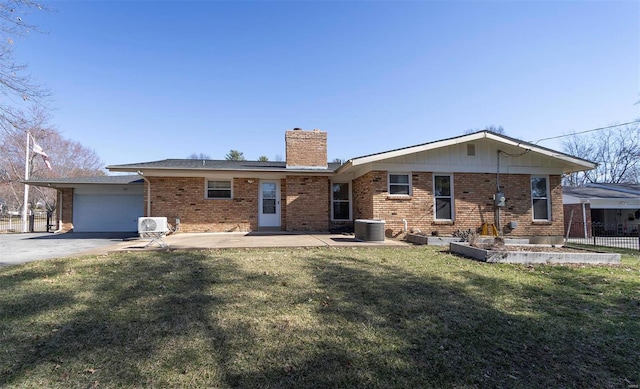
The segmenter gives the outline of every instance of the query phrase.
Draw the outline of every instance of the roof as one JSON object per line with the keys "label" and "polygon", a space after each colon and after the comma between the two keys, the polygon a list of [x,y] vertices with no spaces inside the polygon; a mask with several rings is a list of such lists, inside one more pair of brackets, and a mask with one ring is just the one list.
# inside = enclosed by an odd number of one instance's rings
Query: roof
{"label": "roof", "polygon": [[610,198],[623,199],[636,199],[640,198],[640,185],[636,184],[607,184],[591,183],[581,187],[577,187],[563,186],[563,195],[571,196],[582,199],[606,199]]}
{"label": "roof", "polygon": [[484,130],[470,134],[463,135],[417,145],[376,153],[354,158],[348,161],[344,166],[350,165],[354,166],[400,156],[434,149],[476,140],[484,138],[504,143],[521,148],[524,150],[528,150],[584,167],[585,170],[596,168],[596,163],[548,148],[507,136]]}
{"label": "roof", "polygon": [[143,179],[139,175],[125,175],[103,176],[77,177],[53,178],[33,178],[22,182],[27,184],[36,186],[63,187],[72,187],[76,185],[90,184],[93,185],[114,185],[139,184],[143,183]]}
{"label": "roof", "polygon": [[317,173],[333,173],[340,165],[340,163],[328,163],[328,168],[286,168],[286,162],[275,161],[241,161],[219,160],[185,159],[166,159],[157,161],[136,163],[120,165],[112,165],[105,167],[112,171],[134,171],[147,169],[168,170],[177,170],[240,171],[277,172],[294,172]]}

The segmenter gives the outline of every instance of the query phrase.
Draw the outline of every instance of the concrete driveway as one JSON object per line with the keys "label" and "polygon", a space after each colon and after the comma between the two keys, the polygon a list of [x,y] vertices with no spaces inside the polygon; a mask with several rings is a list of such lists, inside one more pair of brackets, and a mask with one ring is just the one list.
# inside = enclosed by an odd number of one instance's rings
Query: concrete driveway
{"label": "concrete driveway", "polygon": [[123,243],[123,239],[137,235],[138,234],[108,233],[70,233],[62,234],[40,233],[28,233],[26,234],[0,234],[0,266],[15,265],[38,260],[76,256],[93,253],[108,252],[108,247]]}

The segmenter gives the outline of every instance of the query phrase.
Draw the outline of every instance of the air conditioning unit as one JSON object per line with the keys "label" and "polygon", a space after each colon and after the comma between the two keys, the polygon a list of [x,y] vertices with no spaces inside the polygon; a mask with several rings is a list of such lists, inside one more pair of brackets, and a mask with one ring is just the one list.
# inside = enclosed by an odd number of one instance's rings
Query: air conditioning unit
{"label": "air conditioning unit", "polygon": [[139,234],[156,233],[165,233],[169,231],[168,225],[166,217],[138,217],[138,230]]}

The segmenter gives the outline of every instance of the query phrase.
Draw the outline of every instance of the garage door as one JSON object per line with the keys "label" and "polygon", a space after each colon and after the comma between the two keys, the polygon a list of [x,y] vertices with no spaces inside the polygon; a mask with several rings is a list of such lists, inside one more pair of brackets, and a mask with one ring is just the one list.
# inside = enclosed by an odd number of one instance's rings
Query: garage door
{"label": "garage door", "polygon": [[73,223],[75,232],[122,232],[137,231],[137,221],[138,217],[143,216],[144,202],[142,194],[86,194],[74,193],[73,214]]}

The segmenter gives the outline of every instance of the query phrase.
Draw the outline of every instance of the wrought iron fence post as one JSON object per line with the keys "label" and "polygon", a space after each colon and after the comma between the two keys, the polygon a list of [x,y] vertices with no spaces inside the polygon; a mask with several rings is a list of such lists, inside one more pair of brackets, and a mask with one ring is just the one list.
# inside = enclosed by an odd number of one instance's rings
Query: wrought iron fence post
{"label": "wrought iron fence post", "polygon": [[29,232],[34,232],[35,216],[34,212],[29,215],[28,224],[29,222]]}

